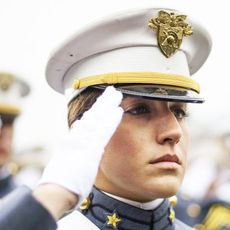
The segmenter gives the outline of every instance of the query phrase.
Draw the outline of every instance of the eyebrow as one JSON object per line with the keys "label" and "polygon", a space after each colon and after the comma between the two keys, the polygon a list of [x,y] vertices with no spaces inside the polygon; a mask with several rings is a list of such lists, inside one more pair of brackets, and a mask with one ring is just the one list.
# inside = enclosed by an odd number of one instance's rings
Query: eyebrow
{"label": "eyebrow", "polygon": [[182,102],[178,102],[174,101],[176,102],[169,102],[169,106],[177,106],[181,107],[186,108],[188,107],[187,103]]}
{"label": "eyebrow", "polygon": [[[141,102],[142,100],[142,102],[147,100],[148,101],[154,100],[157,101],[161,101],[161,100],[157,100],[153,98],[151,99],[145,98],[138,96],[123,95],[123,98],[121,104],[125,102],[127,100],[136,101],[134,100],[139,100]],[[175,101],[165,101],[163,99],[162,102],[168,102],[170,107],[173,106],[173,107],[178,106],[182,108],[186,108],[186,110],[188,106],[187,103],[183,102]]]}

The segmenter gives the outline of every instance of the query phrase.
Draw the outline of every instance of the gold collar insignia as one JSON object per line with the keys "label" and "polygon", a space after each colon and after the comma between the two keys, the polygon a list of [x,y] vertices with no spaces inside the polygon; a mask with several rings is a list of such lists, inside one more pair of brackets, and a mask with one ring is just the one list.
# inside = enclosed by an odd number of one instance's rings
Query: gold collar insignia
{"label": "gold collar insignia", "polygon": [[118,223],[122,220],[118,217],[118,216],[116,212],[115,211],[112,215],[108,215],[107,218],[107,226],[110,226],[114,228],[117,228]]}

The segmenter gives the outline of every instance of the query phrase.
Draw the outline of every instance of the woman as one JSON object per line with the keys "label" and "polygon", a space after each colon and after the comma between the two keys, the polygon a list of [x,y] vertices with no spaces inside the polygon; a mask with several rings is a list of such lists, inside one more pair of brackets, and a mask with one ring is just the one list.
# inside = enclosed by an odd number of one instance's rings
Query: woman
{"label": "woman", "polygon": [[[187,107],[186,103],[162,101],[129,96],[125,96],[120,105],[124,112],[122,119],[115,132],[106,146],[98,171],[95,183],[95,187],[81,207],[82,213],[101,229],[106,229],[110,227],[117,229],[150,229],[150,226],[159,229],[174,229],[174,213],[171,206],[163,199],[171,196],[175,194],[179,188],[183,178],[186,165],[186,161],[188,146],[188,130],[186,122],[187,111]],[[84,111],[78,108],[89,108],[97,96],[101,94],[101,90],[89,88],[70,104],[69,117],[69,121],[70,127],[74,120],[78,119]],[[180,229],[186,229],[188,228],[180,223]],[[112,215],[115,219],[109,220]],[[157,218],[154,219],[154,211]]]}
{"label": "woman", "polygon": [[[199,96],[199,85],[191,79],[190,75],[196,72],[205,61],[210,51],[211,42],[208,34],[205,29],[186,16],[173,10],[157,9],[143,9],[124,13],[107,18],[86,28],[61,47],[51,58],[47,66],[47,81],[57,91],[65,94],[67,98],[69,107],[69,126],[77,128],[78,123],[85,111],[89,109],[96,99],[108,85],[112,85],[124,95],[120,105],[123,111],[123,115],[120,123],[110,139],[105,145],[98,171],[94,171],[96,176],[94,186],[90,193],[81,205],[81,212],[75,211],[60,222],[60,228],[70,228],[78,225],[85,220],[92,223],[100,229],[112,228],[117,229],[175,229],[187,229],[183,224],[175,220],[175,214],[171,205],[167,198],[175,194],[180,187],[185,171],[188,146],[188,132],[186,123],[187,109],[187,103],[200,103],[204,101]],[[104,112],[108,118],[112,115],[111,111],[105,110]],[[97,143],[101,137],[88,143]],[[83,193],[75,190],[78,195]]]}
{"label": "woman", "polygon": [[[211,44],[210,37],[205,29],[186,16],[173,10],[158,9],[154,8],[127,12],[107,18],[86,28],[65,44],[52,56],[48,63],[46,72],[48,83],[57,91],[65,94],[67,98],[69,107],[69,125],[71,129],[71,133],[67,143],[58,148],[58,153],[46,168],[40,186],[34,191],[33,196],[44,205],[49,212],[57,219],[69,208],[76,203],[81,203],[80,209],[74,211],[59,222],[59,229],[144,229],[188,229],[187,226],[175,219],[173,208],[175,201],[170,202],[168,198],[177,192],[184,176],[188,146],[188,132],[186,123],[187,109],[187,103],[200,103],[204,101],[199,96],[199,85],[189,77],[201,67],[209,55]],[[66,197],[64,204],[57,197],[62,200]],[[58,185],[55,190],[54,184]]]}

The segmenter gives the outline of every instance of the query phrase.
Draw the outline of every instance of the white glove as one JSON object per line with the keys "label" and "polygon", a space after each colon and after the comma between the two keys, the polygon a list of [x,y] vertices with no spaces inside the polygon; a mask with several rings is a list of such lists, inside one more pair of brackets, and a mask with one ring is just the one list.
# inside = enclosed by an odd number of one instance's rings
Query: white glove
{"label": "white glove", "polygon": [[114,89],[114,87],[110,86],[105,91],[97,100],[90,110],[84,113],[83,117],[79,120],[75,121],[71,129],[69,134],[61,143],[57,143],[54,153],[54,155],[46,167],[39,183],[52,183],[60,185],[79,195],[79,201],[86,197],[89,193],[95,181],[95,179],[104,149],[120,122],[123,112],[122,108],[119,105],[122,98],[122,94]]}

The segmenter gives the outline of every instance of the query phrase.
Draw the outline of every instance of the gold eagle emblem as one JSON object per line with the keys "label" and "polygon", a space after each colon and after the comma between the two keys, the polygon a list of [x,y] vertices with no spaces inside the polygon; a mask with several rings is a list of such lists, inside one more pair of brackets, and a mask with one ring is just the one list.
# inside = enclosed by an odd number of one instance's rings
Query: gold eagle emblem
{"label": "gold eagle emblem", "polygon": [[175,13],[171,12],[169,13],[165,11],[161,10],[160,12],[159,10],[159,16],[156,18],[151,18],[149,21],[148,26],[153,30],[157,30],[158,32],[157,36],[158,44],[162,52],[167,58],[172,56],[180,47],[184,36],[189,36],[193,34],[192,26],[186,23],[185,21],[187,17],[186,15],[176,15]]}

